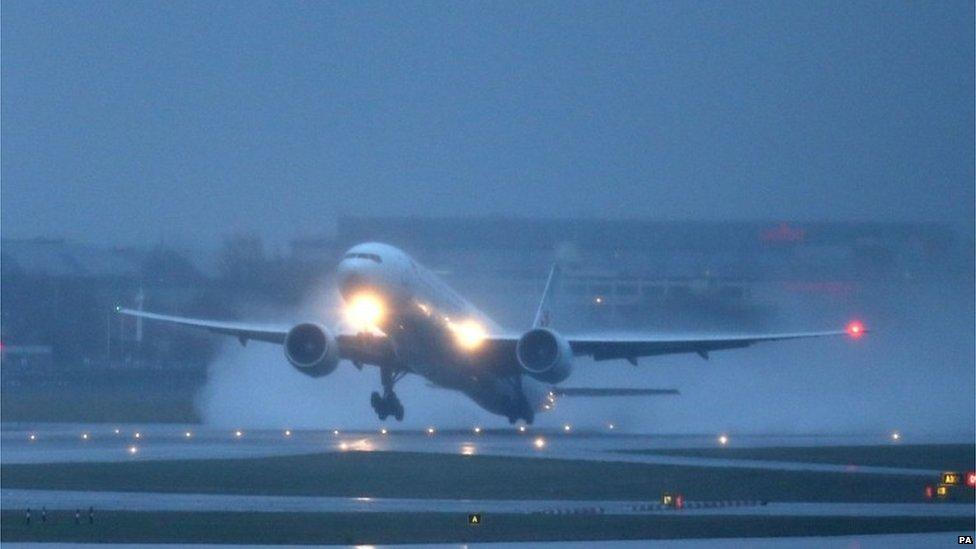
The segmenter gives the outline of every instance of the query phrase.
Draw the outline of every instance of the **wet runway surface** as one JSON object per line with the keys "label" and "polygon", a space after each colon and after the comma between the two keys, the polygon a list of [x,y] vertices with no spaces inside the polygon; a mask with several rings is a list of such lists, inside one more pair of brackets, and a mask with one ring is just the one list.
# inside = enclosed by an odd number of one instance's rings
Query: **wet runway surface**
{"label": "wet runway surface", "polygon": [[[654,435],[622,433],[618,430],[582,431],[571,426],[560,429],[461,430],[371,431],[204,428],[197,425],[15,424],[0,425],[0,460],[4,465],[81,462],[140,462],[262,457],[349,452],[414,452],[431,454],[560,459],[722,468],[843,473],[851,475],[897,475],[912,478],[937,478],[939,470],[897,467],[628,453],[634,451],[686,449],[851,446],[894,446],[908,444],[904,437],[884,433],[844,436],[697,435]],[[0,507],[5,510],[45,507],[50,510],[85,509],[92,506],[100,511],[268,512],[399,513],[459,513],[649,515],[673,514],[677,511],[659,506],[656,501],[569,500],[563,499],[460,499],[278,495],[254,495],[18,489],[0,489]],[[695,516],[844,517],[973,517],[975,508],[971,503],[914,503],[687,501],[680,514]],[[914,443],[972,443],[964,437],[910,441]]]}
{"label": "wet runway surface", "polygon": [[[931,469],[796,462],[626,453],[634,450],[715,448],[721,446],[735,447],[893,445],[905,443],[904,439],[895,440],[888,434],[837,436],[791,436],[757,435],[729,436],[722,445],[717,435],[647,435],[595,431],[519,429],[500,431],[409,431],[273,430],[241,430],[204,428],[187,425],[154,425],[54,424],[40,425],[4,424],[0,433],[0,461],[5,464],[30,463],[236,458],[249,458],[331,452],[370,451],[394,451],[439,454],[526,457],[708,467],[898,475],[930,477],[941,472]],[[912,440],[917,443],[961,442],[957,439]]]}
{"label": "wet runway surface", "polygon": [[[845,446],[905,444],[904,438],[884,434],[830,437],[641,435],[607,431],[578,431],[571,426],[556,430],[531,429],[422,431],[256,430],[206,428],[191,425],[7,424],[0,431],[0,460],[5,464],[83,462],[117,462],[231,458],[250,458],[323,453],[396,451],[436,454],[550,458],[597,461],[789,471],[839,472],[854,475],[900,475],[931,478],[940,474],[939,470],[893,467],[626,453],[633,450],[714,448],[724,446],[740,448]],[[4,509],[45,506],[52,509],[67,509],[92,505],[104,510],[181,511],[446,512],[465,510],[506,513],[566,513],[641,514],[672,511],[653,508],[653,502],[550,500],[476,500],[397,498],[370,498],[102,492],[18,489],[0,491],[0,504]],[[842,503],[754,503],[688,502],[685,514],[735,514],[795,516],[970,516],[974,511],[970,504]],[[928,443],[958,441],[929,439]]]}
{"label": "wet runway surface", "polygon": [[[86,509],[90,505],[101,511],[197,511],[260,512],[355,512],[400,513],[419,512],[464,513],[472,512],[493,513],[609,514],[615,515],[674,514],[676,510],[661,508],[645,510],[639,502],[593,500],[465,500],[461,499],[275,496],[257,496],[136,492],[91,492],[48,490],[0,490],[4,508]],[[786,503],[732,502],[707,508],[693,508],[697,502],[689,501],[680,512],[684,515],[832,516],[897,517],[921,516],[964,517],[973,515],[973,506],[969,504],[893,503]]]}

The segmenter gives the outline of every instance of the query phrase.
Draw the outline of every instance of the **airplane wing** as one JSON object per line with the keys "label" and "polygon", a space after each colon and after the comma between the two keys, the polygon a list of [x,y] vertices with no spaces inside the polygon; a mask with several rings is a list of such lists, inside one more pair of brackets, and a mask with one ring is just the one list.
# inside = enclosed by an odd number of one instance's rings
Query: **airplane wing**
{"label": "airplane wing", "polygon": [[[291,326],[264,325],[247,323],[198,319],[153,313],[119,307],[115,310],[120,314],[206,330],[218,334],[234,336],[243,344],[250,340],[262,341],[282,345]],[[362,364],[377,364],[390,358],[390,348],[388,339],[384,334],[377,335],[370,333],[357,335],[335,334],[340,358],[350,360]]]}
{"label": "airplane wing", "polygon": [[707,360],[710,352],[714,351],[747,347],[759,343],[798,339],[842,336],[857,337],[866,332],[865,328],[852,326],[845,330],[758,335],[714,336],[679,338],[626,338],[594,337],[568,337],[570,345],[575,356],[591,356],[595,360],[625,359],[635,365],[638,357],[654,356],[672,354],[695,353]]}
{"label": "airplane wing", "polygon": [[608,388],[560,387],[554,386],[550,391],[554,396],[559,397],[567,396],[572,397],[614,397],[637,396],[651,396],[678,395],[681,393],[676,389],[631,388]]}
{"label": "airplane wing", "polygon": [[218,334],[235,336],[244,343],[248,340],[262,341],[279,344],[283,344],[288,331],[289,327],[260,325],[246,323],[206,320],[159,314],[123,308],[116,308],[117,312],[125,315],[166,322],[186,326],[205,329]]}

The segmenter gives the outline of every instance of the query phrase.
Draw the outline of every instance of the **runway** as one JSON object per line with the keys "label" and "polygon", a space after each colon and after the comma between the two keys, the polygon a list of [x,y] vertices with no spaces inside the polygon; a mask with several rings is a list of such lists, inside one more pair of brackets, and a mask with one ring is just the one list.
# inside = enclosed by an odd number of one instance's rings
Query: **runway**
{"label": "runway", "polygon": [[[198,542],[239,538],[241,528],[258,528],[268,520],[296,521],[294,528],[305,528],[302,516],[355,517],[365,514],[383,521],[419,513],[448,518],[437,532],[452,532],[454,522],[477,512],[517,532],[544,519],[569,521],[664,521],[643,525],[628,522],[629,531],[646,527],[647,536],[690,537],[702,528],[718,536],[819,534],[822,527],[836,533],[922,532],[970,525],[976,513],[970,488],[962,487],[947,501],[925,501],[921,487],[937,481],[943,470],[939,459],[924,459],[928,450],[912,451],[904,436],[892,437],[891,433],[821,436],[746,435],[679,435],[622,433],[618,429],[582,430],[575,427],[506,429],[347,430],[235,429],[173,424],[0,424],[0,453],[6,485],[0,489],[0,509],[16,522],[30,509],[60,513],[61,540],[76,540],[68,515],[90,507],[110,525],[101,541],[154,539]],[[968,437],[913,439],[913,443],[963,445],[951,451],[936,446],[946,459],[958,465],[971,462]],[[170,530],[153,530],[154,513],[177,513],[182,524],[197,524],[191,538],[174,538]],[[241,519],[225,519],[226,535],[209,536],[204,513],[238,513]],[[661,494],[676,486],[691,495],[680,510],[660,504]],[[122,515],[127,523],[146,519],[149,531],[122,538]],[[326,536],[336,522],[317,525]],[[838,449],[857,448],[849,460]],[[567,487],[568,480],[589,479],[576,487]],[[50,535],[36,529],[16,536]],[[489,489],[451,489],[458,484]],[[437,482],[449,471],[451,482]],[[320,539],[317,533],[295,539]],[[397,528],[411,528],[409,518]],[[566,472],[546,477],[555,468]],[[616,531],[600,522],[602,531]]]}
{"label": "runway", "polygon": [[[407,431],[277,430],[246,430],[205,428],[189,425],[155,425],[53,424],[38,426],[6,423],[0,432],[0,461],[6,464],[25,463],[96,462],[150,460],[248,458],[332,452],[369,451],[394,451],[439,454],[524,457],[705,467],[849,473],[929,477],[942,473],[935,469],[679,456],[628,453],[636,450],[713,448],[722,446],[714,435],[650,435],[587,431],[534,429],[499,431]],[[903,440],[893,441],[888,434],[838,436],[800,436],[748,435],[729,437],[726,443],[729,447],[826,446],[891,445],[904,444]],[[928,438],[925,442],[942,442],[946,439]]]}
{"label": "runway", "polygon": [[[438,513],[597,514],[617,515],[672,514],[680,511],[658,507],[652,510],[642,510],[640,502],[627,501],[577,500],[476,500],[421,498],[369,498],[278,496],[255,496],[137,492],[93,492],[42,490],[1,490],[0,495],[4,508],[13,509],[39,508],[71,510],[93,507],[101,511],[178,511],[277,512],[344,512],[405,513],[434,512]],[[973,516],[973,506],[968,504],[934,504],[793,503],[728,502],[707,508],[693,508],[697,502],[689,501],[680,513],[684,515],[820,516],[909,517],[935,516],[944,517],[960,517]]]}

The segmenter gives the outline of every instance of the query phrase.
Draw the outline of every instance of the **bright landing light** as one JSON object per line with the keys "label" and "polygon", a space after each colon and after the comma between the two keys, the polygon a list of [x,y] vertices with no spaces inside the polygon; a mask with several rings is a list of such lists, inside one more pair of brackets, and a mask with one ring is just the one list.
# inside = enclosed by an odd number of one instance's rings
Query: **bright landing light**
{"label": "bright landing light", "polygon": [[487,333],[482,325],[473,320],[469,320],[461,323],[448,323],[448,327],[454,332],[458,345],[465,350],[474,350],[481,346],[487,335]]}
{"label": "bright landing light", "polygon": [[355,296],[347,303],[345,310],[345,315],[347,320],[355,329],[363,331],[377,327],[384,317],[384,307],[382,301],[375,295],[368,293],[362,293]]}

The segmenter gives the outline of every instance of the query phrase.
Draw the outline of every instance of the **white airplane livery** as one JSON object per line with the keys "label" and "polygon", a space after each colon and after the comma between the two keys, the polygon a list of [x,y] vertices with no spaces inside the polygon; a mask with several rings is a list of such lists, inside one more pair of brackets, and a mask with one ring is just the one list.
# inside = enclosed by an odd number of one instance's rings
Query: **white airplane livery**
{"label": "white airplane livery", "polygon": [[382,243],[363,243],[348,250],[337,267],[337,280],[347,322],[337,332],[315,321],[280,327],[180,317],[118,307],[122,314],[199,328],[237,337],[243,345],[250,339],[282,345],[288,363],[310,377],[323,377],[335,370],[340,360],[350,360],[358,369],[370,364],[379,368],[382,390],[371,394],[371,404],[380,419],[404,419],[404,408],[393,389],[398,380],[409,373],[422,376],[435,386],[462,392],[487,411],[507,418],[512,424],[521,419],[531,425],[537,413],[552,409],[557,396],[628,396],[678,393],[673,390],[629,388],[565,388],[558,386],[572,375],[574,357],[588,356],[598,361],[622,358],[636,365],[639,357],[692,352],[706,359],[712,351],[747,347],[756,343],[803,338],[838,336],[859,337],[867,332],[859,322],[852,322],[845,330],[816,332],[688,338],[666,337],[617,338],[565,336],[549,326],[549,301],[560,270],[553,266],[532,326],[522,333],[506,333],[438,278],[398,248]]}

